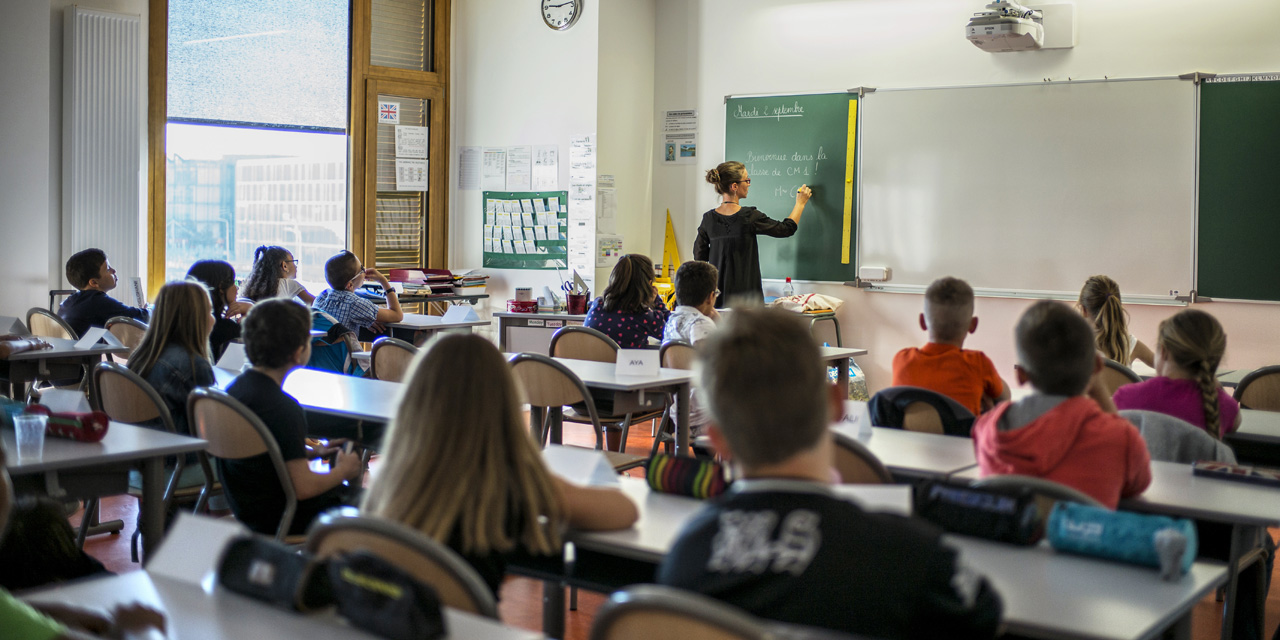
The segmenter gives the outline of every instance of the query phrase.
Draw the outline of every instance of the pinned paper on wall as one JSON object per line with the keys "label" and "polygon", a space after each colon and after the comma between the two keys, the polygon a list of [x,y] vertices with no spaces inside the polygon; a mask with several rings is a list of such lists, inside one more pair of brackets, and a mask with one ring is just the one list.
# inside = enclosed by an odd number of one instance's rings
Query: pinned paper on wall
{"label": "pinned paper on wall", "polygon": [[512,191],[526,191],[531,189],[532,179],[532,146],[514,146],[508,148],[506,163],[506,184],[505,188]]}
{"label": "pinned paper on wall", "polygon": [[398,125],[400,121],[399,114],[400,106],[400,102],[386,102],[380,101],[378,105],[378,124]]}
{"label": "pinned paper on wall", "polygon": [[481,162],[481,154],[480,147],[460,147],[459,152],[459,178],[458,189],[463,190],[476,190],[480,188]]}
{"label": "pinned paper on wall", "polygon": [[427,171],[428,161],[424,159],[402,158],[397,158],[395,162],[396,170],[396,191],[427,191]]}
{"label": "pinned paper on wall", "polygon": [[539,145],[534,148],[533,171],[533,183],[532,188],[537,191],[550,190],[556,190],[559,186],[558,149],[557,145]]}
{"label": "pinned paper on wall", "polygon": [[428,146],[428,127],[401,125],[397,125],[395,131],[395,141],[396,157],[401,158],[427,158]]}
{"label": "pinned paper on wall", "polygon": [[506,149],[499,147],[485,147],[482,153],[482,188],[486,190],[504,190],[506,186]]}
{"label": "pinned paper on wall", "polygon": [[622,235],[610,234],[599,234],[596,238],[597,251],[596,260],[596,267],[608,268],[614,265],[622,254],[623,240]]}

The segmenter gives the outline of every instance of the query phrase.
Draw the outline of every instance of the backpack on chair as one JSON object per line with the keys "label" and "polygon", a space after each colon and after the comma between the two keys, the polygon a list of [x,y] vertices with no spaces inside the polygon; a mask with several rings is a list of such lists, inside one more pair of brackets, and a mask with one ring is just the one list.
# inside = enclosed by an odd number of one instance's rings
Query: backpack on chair
{"label": "backpack on chair", "polygon": [[352,356],[353,349],[351,345],[355,343],[355,333],[326,312],[312,309],[311,313],[312,317],[312,330],[327,332],[322,336],[316,336],[311,339],[312,352],[306,368],[328,371],[360,377],[365,377],[364,372]]}

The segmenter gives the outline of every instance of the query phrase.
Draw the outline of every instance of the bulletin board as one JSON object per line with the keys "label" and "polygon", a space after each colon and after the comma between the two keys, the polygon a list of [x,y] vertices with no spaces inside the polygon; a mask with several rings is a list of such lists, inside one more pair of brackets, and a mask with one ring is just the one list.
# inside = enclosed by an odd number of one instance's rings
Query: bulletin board
{"label": "bulletin board", "polygon": [[566,269],[568,265],[567,239],[568,227],[568,191],[513,192],[509,191],[483,191],[482,195],[483,217],[483,267],[490,268],[538,270]]}

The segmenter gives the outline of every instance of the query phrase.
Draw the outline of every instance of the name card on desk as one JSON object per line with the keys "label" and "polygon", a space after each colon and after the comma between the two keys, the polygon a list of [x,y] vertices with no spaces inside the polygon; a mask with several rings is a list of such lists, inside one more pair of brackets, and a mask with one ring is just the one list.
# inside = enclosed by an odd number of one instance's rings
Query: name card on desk
{"label": "name card on desk", "polygon": [[211,578],[226,546],[233,538],[250,535],[249,530],[238,522],[179,512],[154,557],[148,559],[146,570],[151,573],[202,587],[204,581]]}
{"label": "name card on desk", "polygon": [[91,410],[85,394],[79,391],[64,389],[48,389],[41,392],[39,404],[47,407],[52,413],[85,413]]}
{"label": "name card on desk", "polygon": [[471,305],[460,304],[449,306],[442,318],[442,323],[467,322],[474,321],[478,321],[478,316]]}
{"label": "name card on desk", "polygon": [[238,374],[248,362],[244,344],[237,342],[229,342],[226,346],[224,352],[215,366],[218,368],[234,372]]}
{"label": "name card on desk", "polygon": [[119,347],[123,345],[115,336],[102,327],[94,327],[89,329],[79,341],[75,343],[74,349],[89,349],[101,343],[111,346]]}
{"label": "name card on desk", "polygon": [[606,486],[616,486],[620,484],[616,473],[602,451],[569,446],[549,445],[543,451],[544,461],[550,470],[568,481],[581,485]]}
{"label": "name card on desk", "polygon": [[656,350],[638,349],[618,349],[615,374],[619,376],[658,376],[660,365],[659,356],[660,352]]}
{"label": "name card on desk", "polygon": [[863,443],[868,442],[872,436],[872,426],[867,401],[846,400],[844,404],[844,418],[832,425],[832,429]]}
{"label": "name card on desk", "polygon": [[18,317],[0,316],[0,335],[27,335],[28,331],[23,322]]}

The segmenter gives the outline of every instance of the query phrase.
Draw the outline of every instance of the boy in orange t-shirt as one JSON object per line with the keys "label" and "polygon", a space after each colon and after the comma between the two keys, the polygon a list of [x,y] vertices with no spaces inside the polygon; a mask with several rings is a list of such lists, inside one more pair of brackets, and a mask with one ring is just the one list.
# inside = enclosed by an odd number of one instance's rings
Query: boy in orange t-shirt
{"label": "boy in orange t-shirt", "polygon": [[973,316],[974,296],[972,288],[964,281],[950,276],[935,281],[926,289],[924,310],[919,317],[920,327],[928,332],[929,342],[920,348],[907,348],[894,355],[892,385],[925,388],[947,396],[969,409],[975,415],[1010,397],[1009,387],[998,374],[991,360],[980,351],[962,349],[965,338],[976,330],[979,319]]}

